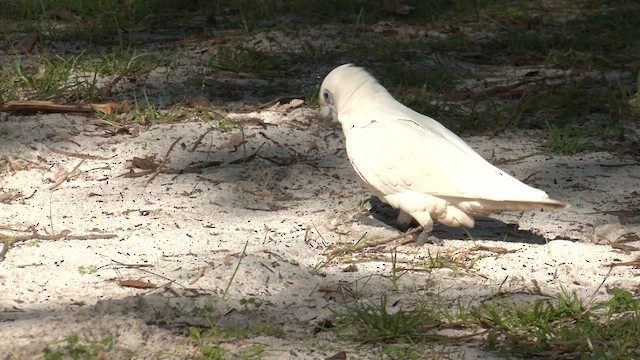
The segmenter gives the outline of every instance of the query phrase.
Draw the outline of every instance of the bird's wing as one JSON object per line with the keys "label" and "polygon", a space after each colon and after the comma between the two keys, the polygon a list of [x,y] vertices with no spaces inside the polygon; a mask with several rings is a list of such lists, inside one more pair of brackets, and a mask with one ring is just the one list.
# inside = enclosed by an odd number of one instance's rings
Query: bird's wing
{"label": "bird's wing", "polygon": [[[443,198],[453,198],[458,202],[481,201],[486,200],[492,202],[545,202],[548,197],[543,191],[527,186],[503,171],[493,166],[472,150],[456,136],[445,129],[444,133],[439,129],[430,130],[425,128],[425,121],[419,123],[409,118],[389,118],[379,112],[367,112],[377,114],[370,122],[356,122],[365,125],[349,130],[346,141],[348,155],[352,164],[364,181],[381,193],[385,195],[409,191],[421,192]],[[437,122],[425,117],[441,127]]]}

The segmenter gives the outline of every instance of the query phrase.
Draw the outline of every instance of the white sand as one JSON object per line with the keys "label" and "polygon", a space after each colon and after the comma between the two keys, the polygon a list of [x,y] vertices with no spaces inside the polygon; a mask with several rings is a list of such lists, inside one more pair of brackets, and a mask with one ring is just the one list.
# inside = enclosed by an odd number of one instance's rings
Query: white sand
{"label": "white sand", "polygon": [[[540,132],[513,132],[496,138],[478,137],[467,139],[473,147],[493,161],[510,160],[499,167],[573,205],[569,210],[506,213],[478,222],[472,232],[475,244],[461,230],[436,227],[435,235],[444,239],[444,246],[408,244],[397,248],[399,258],[418,262],[437,252],[454,254],[473,269],[456,272],[446,268],[425,272],[408,272],[399,279],[400,291],[392,291],[391,263],[373,259],[356,263],[358,272],[343,272],[345,261],[334,261],[317,273],[314,269],[337,242],[354,242],[364,235],[384,238],[397,235],[399,231],[373,218],[359,203],[371,196],[348,164],[341,132],[336,126],[318,121],[315,109],[297,109],[290,113],[237,114],[248,142],[237,151],[218,148],[233,134],[212,130],[193,153],[187,150],[210,125],[199,121],[137,127],[140,136],[110,135],[83,117],[54,115],[12,116],[0,124],[0,152],[2,160],[0,187],[3,193],[19,190],[24,196],[0,205],[2,236],[27,235],[30,228],[43,235],[116,234],[112,239],[46,240],[17,242],[0,265],[0,359],[39,357],[44,347],[75,333],[94,340],[114,336],[108,359],[153,357],[180,358],[197,353],[180,325],[204,323],[204,317],[193,310],[208,307],[210,316],[217,325],[269,322],[288,331],[284,339],[266,336],[224,344],[230,349],[241,349],[257,344],[265,344],[264,359],[328,357],[342,350],[358,358],[377,357],[365,348],[339,340],[330,332],[313,335],[315,325],[344,303],[334,291],[342,286],[376,302],[384,294],[407,303],[416,296],[429,297],[435,293],[473,303],[500,290],[557,293],[563,288],[584,298],[605,296],[608,288],[638,289],[638,270],[628,266],[606,267],[608,263],[635,260],[639,253],[618,251],[609,244],[625,234],[636,233],[635,241],[626,244],[638,246],[639,218],[609,213],[637,209],[640,201],[640,167],[636,159],[610,152],[593,152],[574,156],[530,155],[540,151],[545,141]],[[160,174],[145,187],[151,175],[127,179],[127,160],[152,155],[161,160],[175,139],[182,137],[170,155],[169,167],[179,169],[200,161],[222,161],[222,165],[206,168],[202,174]],[[95,155],[108,159],[86,159],[74,174],[54,190],[49,190],[57,176],[73,169],[82,159],[55,153],[51,149]],[[484,351],[470,344],[451,348],[462,359],[488,358]],[[118,280],[143,280],[158,285],[158,289],[139,289],[119,286]],[[503,247],[514,252],[501,254],[485,251],[468,251],[475,245]],[[246,244],[246,253],[224,299],[223,295]],[[257,310],[240,305],[240,300],[254,298],[262,305]],[[256,158],[245,163],[228,164],[255,152],[261,146]],[[264,127],[242,120],[260,118]],[[505,224],[516,224],[519,231],[509,230]],[[80,268],[98,270],[82,274]]]}

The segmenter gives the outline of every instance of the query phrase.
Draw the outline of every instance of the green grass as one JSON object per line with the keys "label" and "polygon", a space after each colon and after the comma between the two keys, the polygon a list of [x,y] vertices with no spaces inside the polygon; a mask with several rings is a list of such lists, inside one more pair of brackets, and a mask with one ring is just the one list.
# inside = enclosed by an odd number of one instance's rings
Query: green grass
{"label": "green grass", "polygon": [[85,341],[75,334],[73,334],[68,336],[57,345],[47,346],[43,349],[43,359],[48,360],[60,360],[64,359],[85,360],[91,360],[105,358],[105,354],[109,351],[109,348],[113,341],[113,337],[107,337],[98,341],[91,340]]}
{"label": "green grass", "polygon": [[[288,32],[329,24],[339,27],[344,35],[337,47],[327,47],[310,39],[305,40],[300,51],[271,51],[247,45],[243,35],[233,34],[211,45],[210,55],[195,62],[185,86],[204,89],[225,101],[241,98],[248,93],[263,99],[299,92],[313,104],[320,79],[312,73],[315,67],[349,61],[364,65],[405,104],[436,119],[459,133],[497,133],[512,128],[543,128],[551,133],[550,152],[573,153],[593,148],[592,142],[611,132],[584,130],[585,134],[565,148],[553,144],[565,141],[562,129],[580,128],[595,118],[604,121],[598,128],[615,129],[615,137],[624,137],[624,128],[616,122],[638,121],[640,114],[629,102],[637,88],[635,76],[622,76],[621,80],[607,80],[603,77],[580,77],[587,71],[611,72],[617,71],[640,73],[640,38],[628,35],[640,26],[640,4],[629,0],[610,5],[595,0],[542,2],[471,0],[408,2],[417,9],[401,18],[385,10],[381,2],[303,0],[258,2],[249,0],[196,1],[185,7],[177,1],[109,1],[67,0],[56,2],[49,0],[13,0],[0,10],[0,22],[14,25],[3,27],[8,35],[34,30],[41,35],[35,45],[39,55],[28,55],[0,68],[0,102],[22,98],[90,101],[132,97],[131,91],[125,94],[106,92],[99,80],[115,76],[134,82],[160,66],[171,70],[184,40],[201,39],[217,29],[236,29],[248,35],[276,29]],[[508,71],[513,66],[536,66],[546,69],[570,70],[563,83],[550,85],[542,81],[529,85],[520,97],[500,98],[490,95],[476,97],[457,87],[467,79],[482,79],[490,73],[477,74],[458,65],[462,63],[497,67],[494,72]],[[370,26],[384,20],[393,26],[409,25],[441,35],[391,35],[370,32]],[[159,44],[152,38],[138,35],[158,29],[174,35],[172,40],[162,42],[164,56],[148,52],[147,45]],[[241,78],[278,79],[269,85],[220,80],[220,72],[230,72]],[[83,44],[68,53],[42,51],[51,41]],[[524,80],[505,77],[506,84]],[[143,82],[136,90],[144,94]]]}
{"label": "green grass", "polygon": [[282,57],[262,51],[253,49],[245,48],[238,44],[227,44],[218,48],[216,52],[211,57],[209,63],[211,67],[238,73],[244,72],[245,73],[258,72],[262,73],[269,72],[277,72],[282,71],[284,61]]}
{"label": "green grass", "polygon": [[546,356],[551,358],[570,357],[580,357],[584,359],[612,358],[619,359],[630,359],[640,357],[640,300],[627,291],[615,288],[611,292],[611,299],[591,304],[585,304],[574,294],[559,294],[553,299],[544,299],[522,304],[503,302],[489,302],[482,305],[475,310],[479,320],[491,329],[487,344],[488,348],[507,354],[519,354],[524,357],[533,356]]}
{"label": "green grass", "polygon": [[82,55],[66,57],[56,56],[48,58],[44,58],[42,63],[36,63],[29,66],[24,64],[17,60],[14,65],[14,69],[17,79],[17,86],[27,93],[27,97],[43,100],[50,99],[58,96],[65,91],[73,89],[78,89],[82,87],[79,83],[69,84],[68,81],[73,73],[77,70],[78,60]]}
{"label": "green grass", "polygon": [[342,309],[334,310],[336,325],[335,331],[349,336],[355,341],[373,344],[440,344],[455,343],[457,337],[443,334],[446,329],[466,329],[467,334],[477,334],[469,338],[488,349],[508,358],[528,358],[540,356],[547,358],[567,358],[600,359],[604,358],[633,359],[640,355],[640,300],[625,290],[615,288],[610,291],[611,295],[607,300],[585,303],[575,294],[561,293],[552,298],[542,298],[531,300],[507,300],[504,294],[475,305],[447,302],[437,298],[417,298],[413,308],[403,308],[389,303],[387,296],[383,294],[378,303],[366,300],[345,304]]}
{"label": "green grass", "polygon": [[107,86],[112,82],[116,84],[123,77],[130,79],[142,76],[157,67],[166,65],[168,60],[164,57],[154,57],[147,54],[139,54],[134,51],[114,49],[111,53],[99,54],[93,54],[83,51],[76,54],[43,56],[29,55],[20,58],[16,57],[11,67],[0,66],[0,73],[0,101],[17,100],[21,98],[41,100],[61,99],[74,102],[80,102],[101,101],[112,97],[111,90],[107,91]]}
{"label": "green grass", "polygon": [[129,113],[131,120],[141,124],[149,124],[153,122],[170,121],[173,117],[172,111],[164,110],[157,107],[149,98],[145,92],[142,98],[135,97],[132,111]]}
{"label": "green grass", "polygon": [[166,28],[168,24],[176,28],[180,28],[191,24],[194,14],[213,13],[218,6],[217,2],[201,1],[191,1],[187,3],[174,0],[158,0],[125,1],[109,0],[100,1],[82,0],[16,0],[3,2],[0,16],[3,21],[14,25],[8,30],[21,31],[30,31],[37,30],[46,33],[55,39],[70,39],[87,41],[91,44],[114,45],[122,42],[123,37],[132,29],[141,29],[152,30]]}
{"label": "green grass", "polygon": [[347,305],[345,310],[334,310],[334,315],[339,326],[338,331],[347,328],[355,333],[358,341],[370,343],[389,342],[406,342],[447,340],[430,330],[439,325],[440,321],[431,308],[424,306],[419,306],[409,311],[401,310],[389,311],[388,297],[384,294],[377,303],[366,300],[362,303],[357,303],[353,305]]}
{"label": "green grass", "polygon": [[564,126],[560,127],[547,123],[549,136],[547,144],[547,151],[551,153],[557,153],[570,155],[574,155],[590,147],[589,136],[586,131],[583,130],[571,123]]}
{"label": "green grass", "polygon": [[205,330],[202,330],[192,326],[189,330],[189,341],[198,348],[199,354],[194,357],[194,359],[203,360],[226,359],[230,358],[245,359],[260,359],[261,355],[264,351],[264,345],[260,344],[245,346],[238,350],[236,349],[232,350],[225,346],[225,342],[236,343],[240,339],[246,339],[259,336],[266,336],[283,337],[286,335],[281,328],[267,324],[259,324],[249,327],[244,327],[232,326],[221,328],[215,326]]}

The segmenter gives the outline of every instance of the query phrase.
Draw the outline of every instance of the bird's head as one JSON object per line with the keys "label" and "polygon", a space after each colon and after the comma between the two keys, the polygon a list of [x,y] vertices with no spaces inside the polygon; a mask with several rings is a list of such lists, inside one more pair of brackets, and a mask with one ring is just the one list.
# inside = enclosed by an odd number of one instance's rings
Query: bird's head
{"label": "bird's head", "polygon": [[346,64],[338,67],[333,70],[326,76],[321,85],[319,95],[320,113],[323,118],[327,118],[331,117],[333,121],[339,121],[338,115],[349,101],[354,93],[366,83],[371,82],[377,84],[377,81],[362,68],[350,64]]}

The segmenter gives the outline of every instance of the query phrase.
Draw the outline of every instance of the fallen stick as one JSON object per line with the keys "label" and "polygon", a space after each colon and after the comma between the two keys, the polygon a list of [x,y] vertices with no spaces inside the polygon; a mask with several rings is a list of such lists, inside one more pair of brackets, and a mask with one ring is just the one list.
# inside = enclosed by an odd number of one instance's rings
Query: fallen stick
{"label": "fallen stick", "polygon": [[4,261],[5,258],[8,251],[9,245],[7,242],[3,241],[2,242],[2,248],[0,251],[0,262]]}
{"label": "fallen stick", "polygon": [[86,113],[101,112],[107,114],[109,114],[120,109],[120,105],[114,102],[89,104],[57,104],[52,101],[32,100],[26,100],[22,101],[9,101],[0,107],[0,110],[7,112],[40,112],[63,113],[68,113],[79,112]]}
{"label": "fallen stick", "polygon": [[199,268],[198,272],[195,276],[189,283],[189,285],[192,285],[196,283],[199,279],[203,277],[205,273],[208,268],[207,266],[203,266]]}
{"label": "fallen stick", "polygon": [[266,108],[274,105],[284,100],[291,100],[303,98],[305,97],[301,95],[292,95],[290,96],[281,96],[264,103],[258,105],[258,108]]}
{"label": "fallen stick", "polygon": [[87,154],[72,152],[67,151],[59,149],[51,148],[47,148],[51,151],[58,154],[73,157],[82,158],[80,159],[99,160],[108,160],[112,158],[113,157],[108,157],[96,155]]}
{"label": "fallen stick", "polygon": [[389,238],[371,242],[366,243],[357,247],[349,246],[338,248],[333,250],[327,254],[327,258],[322,266],[323,267],[326,265],[338,255],[336,254],[341,254],[352,253],[368,248],[376,247],[390,243],[401,239],[419,232],[423,230],[422,226],[418,226],[402,234]]}
{"label": "fallen stick", "polygon": [[69,172],[62,178],[59,180],[48,189],[50,190],[54,190],[64,182],[67,180],[68,180],[72,173],[73,173],[84,163],[85,159],[81,159],[77,165]]}
{"label": "fallen stick", "polygon": [[145,187],[149,185],[161,172],[165,167],[165,165],[168,161],[170,153],[172,152],[175,146],[182,138],[183,137],[178,137],[172,144],[168,150],[157,168],[154,172],[153,174],[144,184]]}
{"label": "fallen stick", "polygon": [[18,242],[22,242],[32,240],[42,240],[46,241],[51,240],[59,240],[63,239],[70,240],[83,240],[106,239],[115,238],[118,236],[112,233],[100,234],[70,235],[72,231],[65,230],[55,235],[43,235],[32,229],[31,234],[11,237],[3,237],[0,241],[3,245],[2,250],[0,250],[0,263],[4,260],[8,251],[9,247]]}
{"label": "fallen stick", "polygon": [[229,164],[236,164],[245,163],[251,161],[256,158],[257,155],[260,150],[264,145],[265,143],[263,142],[257,150],[253,153],[247,156],[229,162]]}
{"label": "fallen stick", "polygon": [[207,134],[213,130],[213,128],[209,128],[209,129],[198,137],[198,138],[187,151],[192,152],[194,152],[199,145]]}
{"label": "fallen stick", "polygon": [[640,258],[638,258],[638,259],[630,261],[620,262],[613,262],[608,264],[604,264],[600,266],[613,268],[614,267],[623,266],[640,267]]}
{"label": "fallen stick", "polygon": [[211,161],[204,163],[200,164],[186,167],[182,169],[178,169],[167,167],[160,167],[160,170],[156,169],[157,170],[144,170],[137,172],[132,171],[119,175],[119,177],[132,178],[142,177],[151,174],[153,174],[157,171],[161,174],[183,174],[194,173],[198,174],[202,173],[202,170],[209,167],[215,167],[221,165],[222,163],[218,161]]}
{"label": "fallen stick", "polygon": [[112,233],[102,234],[70,235],[72,231],[65,230],[55,235],[45,235],[41,234],[34,230],[33,229],[31,234],[11,237],[5,237],[0,241],[5,242],[20,242],[32,240],[58,240],[62,239],[71,240],[85,240],[104,239],[108,239],[117,237],[117,235]]}

